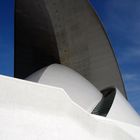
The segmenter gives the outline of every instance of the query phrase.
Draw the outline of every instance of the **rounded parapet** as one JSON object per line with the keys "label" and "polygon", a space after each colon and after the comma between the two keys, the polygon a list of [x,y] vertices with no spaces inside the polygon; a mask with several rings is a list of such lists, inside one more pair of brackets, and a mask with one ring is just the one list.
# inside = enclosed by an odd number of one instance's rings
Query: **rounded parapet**
{"label": "rounded parapet", "polygon": [[56,87],[63,88],[71,99],[76,103],[82,107],[82,108],[90,113],[92,112],[92,111],[98,103],[102,98],[102,94],[96,89],[94,85],[93,85],[87,80],[78,73],[67,67],[59,64],[53,64],[38,71],[34,73],[25,79],[27,80],[43,84],[48,85],[54,86]]}

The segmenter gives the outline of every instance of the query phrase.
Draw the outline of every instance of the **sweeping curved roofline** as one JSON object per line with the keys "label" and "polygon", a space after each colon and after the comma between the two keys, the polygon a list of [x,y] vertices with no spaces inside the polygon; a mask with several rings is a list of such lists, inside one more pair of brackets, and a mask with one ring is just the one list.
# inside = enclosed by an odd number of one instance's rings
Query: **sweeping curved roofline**
{"label": "sweeping curved roofline", "polygon": [[26,77],[37,70],[45,66],[55,63],[60,63],[69,67],[77,71],[92,83],[100,90],[106,87],[111,86],[115,86],[126,96],[125,90],[123,82],[116,58],[107,35],[103,27],[103,26],[94,10],[89,3],[88,0],[51,0],[41,0],[37,1],[31,0],[30,1],[26,0],[16,0],[15,11],[15,77],[22,78]]}
{"label": "sweeping curved roofline", "polygon": [[[114,56],[118,69],[120,76],[120,77],[122,81],[124,91],[124,95],[127,100],[127,96],[125,87],[122,76],[121,71],[119,67],[119,66],[116,55],[115,54],[114,50],[112,46],[111,41],[109,38],[108,33],[106,31],[105,26],[102,21],[100,17],[96,11],[96,10],[93,11],[95,12],[98,19],[103,29],[104,33],[106,36],[111,47],[112,52]],[[95,9],[94,4],[92,4],[92,7]],[[88,0],[90,4],[91,4],[90,1],[91,0]],[[104,89],[103,88],[103,90],[104,90]]]}

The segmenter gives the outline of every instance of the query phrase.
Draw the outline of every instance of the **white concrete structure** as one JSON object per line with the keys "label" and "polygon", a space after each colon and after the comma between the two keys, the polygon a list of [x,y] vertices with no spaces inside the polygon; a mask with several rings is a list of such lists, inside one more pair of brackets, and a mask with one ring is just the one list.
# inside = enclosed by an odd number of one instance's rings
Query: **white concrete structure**
{"label": "white concrete structure", "polygon": [[117,88],[114,100],[109,112],[107,115],[107,117],[113,119],[118,120],[120,121],[129,123],[140,126],[140,117],[128,102],[122,95],[118,89]]}
{"label": "white concrete structure", "polygon": [[[4,76],[0,76],[0,140],[119,140],[140,140],[140,120],[139,116],[130,105],[125,98],[127,97],[122,79],[116,59],[110,43],[101,23],[97,17],[96,13],[87,0],[16,0],[15,3],[15,57],[14,76],[23,79],[27,76],[26,80],[21,80],[14,78],[9,78]],[[103,90],[101,90],[107,87],[113,87]]]}
{"label": "white concrete structure", "polygon": [[40,83],[43,84],[54,86],[58,87],[63,88],[73,101],[80,105],[82,108],[91,113],[92,111],[101,99],[102,98],[102,94],[87,80],[79,74],[71,69],[65,66],[58,64],[53,64],[38,71],[34,73],[30,76],[25,79],[27,80]]}
{"label": "white concrete structure", "polygon": [[79,140],[119,140],[117,139],[126,140],[139,140],[140,138],[139,131],[140,133],[140,127],[133,125],[106,118],[91,114],[83,109],[77,104],[70,99],[67,94],[63,89],[51,86],[34,83],[7,77],[0,76],[0,140],[45,140],[47,139],[52,140],[70,140],[74,139]]}
{"label": "white concrete structure", "polygon": [[[93,85],[83,77],[79,74],[71,69],[65,66],[58,64],[53,64],[38,71],[34,73],[25,79],[27,80],[43,84],[48,85],[59,87],[64,89],[71,99],[76,103],[82,107],[82,108],[90,113],[91,113],[100,101],[101,100],[103,95],[96,89],[94,85]],[[117,88],[115,92],[116,92],[114,96],[115,96],[111,106],[109,109],[109,112],[107,113],[107,117],[113,119],[129,123],[140,126],[140,118],[139,116],[120,92]],[[104,110],[107,108],[103,107],[105,108]]]}

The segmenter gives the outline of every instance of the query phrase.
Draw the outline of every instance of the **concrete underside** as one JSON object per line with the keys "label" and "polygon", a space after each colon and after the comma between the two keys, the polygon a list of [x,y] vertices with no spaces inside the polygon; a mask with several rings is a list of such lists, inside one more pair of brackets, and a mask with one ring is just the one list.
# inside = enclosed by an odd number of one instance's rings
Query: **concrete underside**
{"label": "concrete underside", "polygon": [[123,83],[116,60],[108,39],[100,22],[95,12],[87,0],[36,0],[16,0],[15,21],[15,77],[24,78],[39,69],[47,65],[54,63],[60,63],[65,65],[77,71],[92,83],[100,90],[106,87],[110,86],[114,86],[118,88],[125,96],[125,91]]}

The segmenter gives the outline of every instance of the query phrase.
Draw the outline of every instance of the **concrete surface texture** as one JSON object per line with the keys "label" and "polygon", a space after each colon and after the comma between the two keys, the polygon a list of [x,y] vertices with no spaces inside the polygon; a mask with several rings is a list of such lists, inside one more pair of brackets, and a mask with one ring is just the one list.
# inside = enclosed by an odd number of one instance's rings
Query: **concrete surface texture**
{"label": "concrete surface texture", "polygon": [[[126,95],[123,83],[116,60],[108,39],[100,22],[94,10],[91,6],[88,0],[41,0],[37,1],[31,0],[30,1],[26,0],[16,0],[16,15],[18,14],[16,21],[16,26],[14,27],[19,29],[16,33],[16,41],[21,40],[16,44],[15,71],[15,77],[24,78],[39,69],[43,67],[52,63],[60,63],[69,67],[73,69],[81,74],[100,90],[106,87],[111,86],[117,87],[124,95]],[[31,26],[36,27],[31,29]],[[27,37],[28,33],[31,36]],[[47,41],[45,43],[45,37]],[[37,34],[40,33],[40,36]],[[24,23],[22,27],[22,23]],[[25,34],[25,30],[27,31]],[[47,39],[51,39],[51,41]],[[23,30],[23,32],[20,31]]]}
{"label": "concrete surface texture", "polygon": [[59,53],[61,63],[66,65],[72,68],[80,73],[84,76],[95,85],[98,89],[102,89],[108,86],[116,86],[124,93],[123,85],[115,59],[111,47],[97,16],[87,0],[62,0],[64,1],[58,0],[46,0],[46,6],[49,12],[54,29],[56,37]]}

